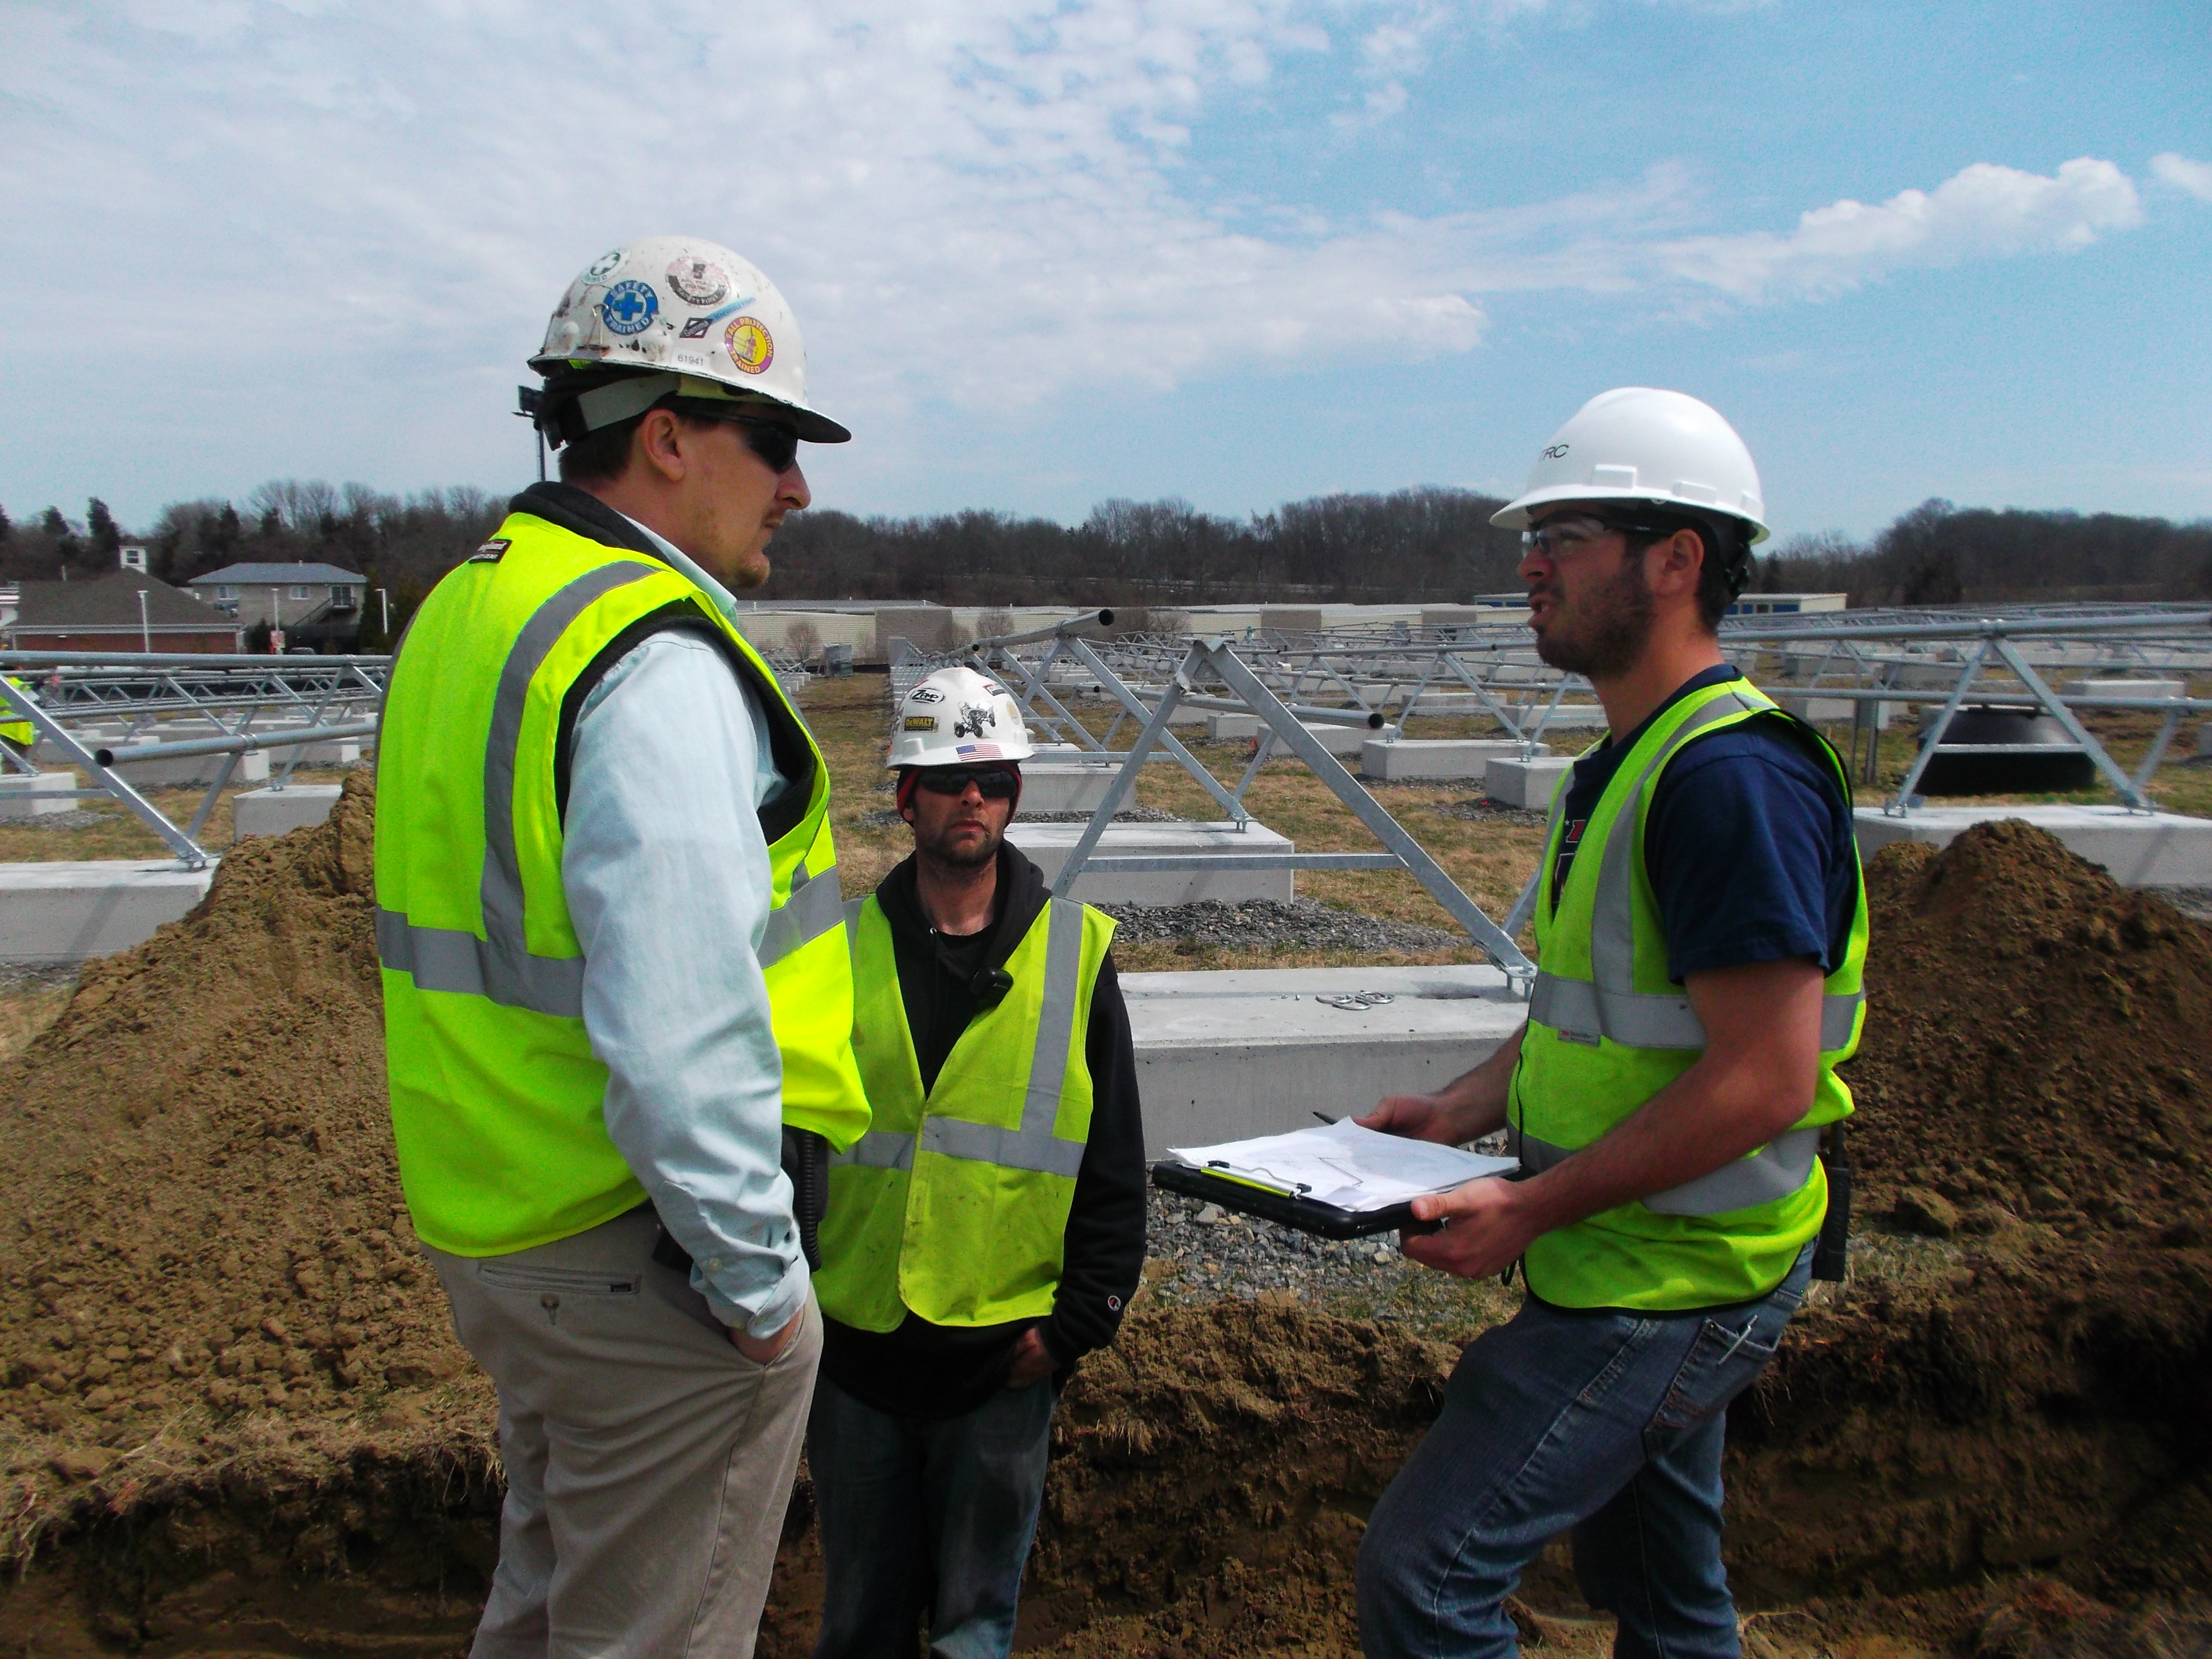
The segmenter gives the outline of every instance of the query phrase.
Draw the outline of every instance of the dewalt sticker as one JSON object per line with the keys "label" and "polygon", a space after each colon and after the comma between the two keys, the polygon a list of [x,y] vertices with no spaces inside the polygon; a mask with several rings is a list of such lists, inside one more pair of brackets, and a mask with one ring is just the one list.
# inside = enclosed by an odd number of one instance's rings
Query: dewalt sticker
{"label": "dewalt sticker", "polygon": [[938,727],[938,719],[933,715],[910,714],[904,717],[902,729],[908,732],[934,732]]}

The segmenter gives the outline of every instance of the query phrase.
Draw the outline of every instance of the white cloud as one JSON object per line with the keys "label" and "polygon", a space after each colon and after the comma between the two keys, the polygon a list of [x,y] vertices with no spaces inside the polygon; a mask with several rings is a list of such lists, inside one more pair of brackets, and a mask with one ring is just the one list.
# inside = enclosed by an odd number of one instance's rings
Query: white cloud
{"label": "white cloud", "polygon": [[2067,161],[2048,177],[1986,162],[1968,166],[1929,192],[1908,189],[1874,206],[1847,199],[1802,214],[1796,231],[1784,235],[1764,232],[1680,239],[1655,250],[1658,267],[1673,276],[1748,301],[1836,294],[1899,269],[1951,265],[1970,258],[2079,250],[2109,232],[2133,228],[2142,218],[2135,187],[2124,173],[2109,161],[2084,157]]}
{"label": "white cloud", "polygon": [[[681,229],[731,242],[775,276],[806,326],[817,400],[890,451],[927,452],[933,405],[997,410],[1276,366],[1355,377],[1377,364],[1470,350],[1486,337],[1486,295],[1561,289],[1671,305],[1689,291],[1750,303],[1832,293],[1904,267],[2080,246],[2139,218],[2133,185],[2107,161],[2075,160],[2048,178],[1987,164],[1870,207],[1846,201],[1806,214],[1793,232],[1688,235],[1711,216],[1690,171],[1662,161],[1638,180],[1511,209],[1429,216],[1219,195],[1190,159],[1193,131],[1228,108],[1274,122],[1270,83],[1318,58],[1370,119],[1388,118],[1453,29],[1504,27],[1542,0],[941,0],[926,8],[864,0],[771,7],[676,0],[647,9],[500,1],[111,0],[11,10],[0,66],[0,214],[14,232],[0,287],[11,317],[56,319],[10,338],[11,376],[82,389],[85,431],[115,407],[107,388],[147,387],[175,443],[235,431],[241,451],[330,428],[333,449],[358,453],[371,436],[422,477],[471,476],[447,459],[460,415],[503,404],[553,301],[582,264],[631,235]],[[1269,139],[1312,148],[1320,135],[1281,125]],[[2160,177],[2202,165],[2160,157]]]}
{"label": "white cloud", "polygon": [[2212,203],[2212,164],[2192,160],[2173,152],[2165,152],[2154,156],[2149,164],[2152,173],[2162,182],[2182,190],[2203,202]]}

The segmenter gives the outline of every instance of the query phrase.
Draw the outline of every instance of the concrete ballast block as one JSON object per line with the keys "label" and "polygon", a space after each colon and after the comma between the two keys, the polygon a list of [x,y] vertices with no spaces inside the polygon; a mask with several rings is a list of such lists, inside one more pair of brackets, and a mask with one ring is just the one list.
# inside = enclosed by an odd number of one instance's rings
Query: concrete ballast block
{"label": "concrete ballast block", "polygon": [[1249,714],[1212,713],[1206,720],[1206,740],[1210,742],[1229,742],[1250,740],[1257,736],[1260,725],[1258,716]]}
{"label": "concrete ballast block", "polygon": [[1129,1014],[1144,1103],[1147,1158],[1161,1158],[1170,1146],[1202,1145],[1311,1127],[1316,1111],[1335,1116],[1367,1111],[1385,1093],[1433,1091],[1480,1063],[1526,1023],[1528,1004],[1511,994],[1503,974],[1488,965],[1419,968],[1350,968],[1124,975],[1121,987]]}
{"label": "concrete ballast block", "polygon": [[79,806],[70,793],[79,786],[74,773],[64,771],[36,775],[0,774],[0,822],[21,822],[37,817],[66,812]]}
{"label": "concrete ballast block", "polygon": [[1483,775],[1484,789],[1490,798],[1499,804],[1539,811],[1549,811],[1554,794],[1574,765],[1571,758],[1547,757],[1522,759],[1503,757],[1490,760]]}
{"label": "concrete ballast block", "polygon": [[1023,786],[1019,805],[1023,813],[1093,811],[1103,803],[1117,768],[1102,764],[1040,763],[1033,760],[1022,764]]}
{"label": "concrete ballast block", "polygon": [[[1383,781],[1421,780],[1480,781],[1492,759],[1522,757],[1522,745],[1508,739],[1383,739],[1370,737],[1363,745],[1361,770],[1365,776]],[[1535,757],[1548,756],[1549,746],[1540,744],[1532,745]]]}
{"label": "concrete ballast block", "polygon": [[[1290,900],[1294,895],[1294,872],[1288,869],[1257,871],[1209,871],[1203,869],[1085,873],[1075,881],[1072,896],[1086,902],[1170,906],[1212,899],[1232,903],[1252,899]],[[1192,856],[1200,859],[1220,854],[1286,854],[1295,850],[1290,839],[1253,823],[1240,832],[1231,823],[1115,823],[1107,826],[1094,853],[1097,856]],[[1007,830],[1007,839],[1039,866],[1048,884],[1054,881],[1087,826],[1081,823],[1036,823],[1017,820]]]}
{"label": "concrete ballast block", "polygon": [[0,865],[0,963],[27,963],[80,961],[129,949],[151,937],[160,925],[185,916],[206,895],[214,869],[188,871],[173,863],[100,860]]}
{"label": "concrete ballast block", "polygon": [[2176,678],[2100,679],[2077,678],[2062,681],[2059,685],[2060,695],[2066,697],[2105,697],[2134,699],[2177,699],[2186,696],[2185,681]]}
{"label": "concrete ballast block", "polygon": [[2075,854],[2104,867],[2121,884],[2131,887],[2212,887],[2212,820],[2163,812],[2134,814],[2118,805],[2027,805],[1918,809],[1901,817],[1887,817],[1878,809],[1861,808],[1854,812],[1855,836],[1863,858],[1870,858],[1884,846],[1905,840],[1941,848],[1970,827],[1987,821],[2019,820],[2051,833]]}
{"label": "concrete ballast block", "polygon": [[327,819],[341,793],[341,786],[300,783],[279,788],[264,788],[240,793],[234,800],[234,836],[240,839],[252,836],[279,836],[298,828],[319,825]]}

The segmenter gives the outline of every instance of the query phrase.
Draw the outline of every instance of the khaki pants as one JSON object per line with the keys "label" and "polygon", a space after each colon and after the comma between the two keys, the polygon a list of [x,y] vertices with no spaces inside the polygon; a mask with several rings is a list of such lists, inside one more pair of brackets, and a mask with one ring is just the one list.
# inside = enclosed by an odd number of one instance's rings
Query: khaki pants
{"label": "khaki pants", "polygon": [[586,1232],[530,1251],[477,1260],[428,1252],[449,1296],[459,1338],[498,1385],[500,1446],[508,1483],[494,1584],[471,1650],[471,1659],[750,1656],[804,1433],[822,1340],[820,1316],[810,1296],[802,1328],[773,1364],[762,1367],[740,1354],[684,1274],[652,1261],[659,1221],[647,1206]]}

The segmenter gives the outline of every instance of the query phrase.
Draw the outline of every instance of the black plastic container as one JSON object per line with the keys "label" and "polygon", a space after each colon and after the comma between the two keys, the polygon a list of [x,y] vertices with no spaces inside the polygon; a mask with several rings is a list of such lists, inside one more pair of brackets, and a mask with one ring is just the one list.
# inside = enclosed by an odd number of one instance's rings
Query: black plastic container
{"label": "black plastic container", "polygon": [[[2056,719],[2047,714],[2022,709],[1966,707],[1954,713],[1917,787],[1922,794],[1963,796],[2004,793],[2066,793],[2094,787],[2097,775],[2094,764]],[[2037,744],[2036,750],[2007,753],[1960,751],[1958,745]],[[1939,710],[1923,715],[1917,739],[1923,750],[1931,739]]]}

